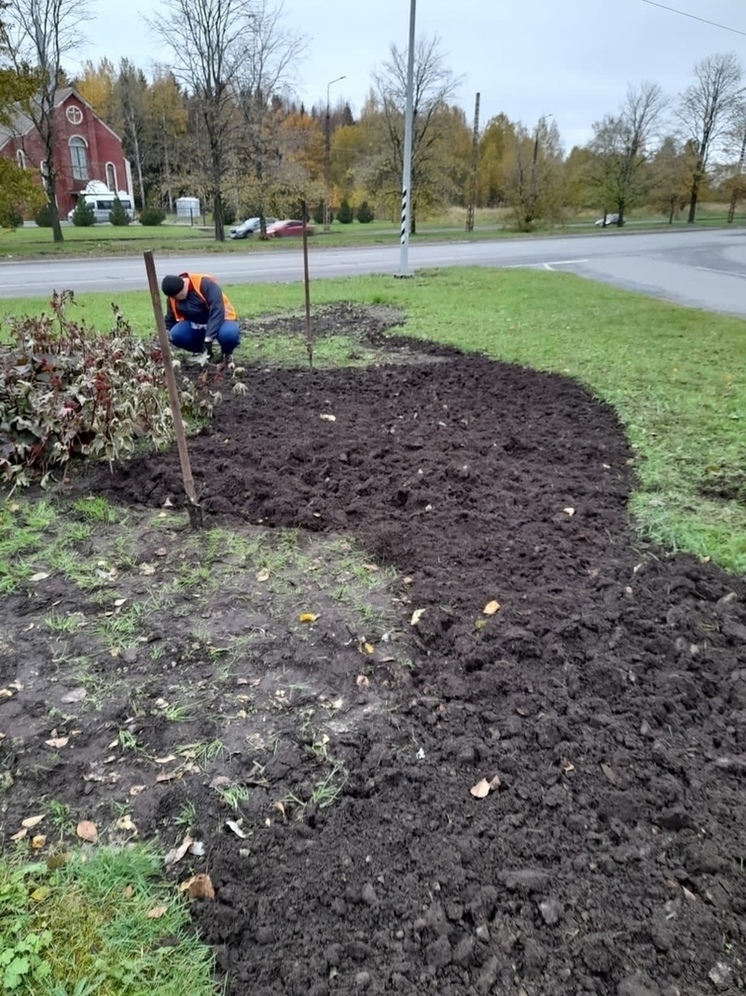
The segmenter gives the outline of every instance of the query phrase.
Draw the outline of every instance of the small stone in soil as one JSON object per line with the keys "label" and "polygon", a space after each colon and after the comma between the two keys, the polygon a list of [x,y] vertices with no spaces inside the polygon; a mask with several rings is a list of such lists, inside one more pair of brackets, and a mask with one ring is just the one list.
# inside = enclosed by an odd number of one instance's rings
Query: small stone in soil
{"label": "small stone in soil", "polygon": [[363,886],[362,893],[362,898],[363,902],[370,906],[374,906],[377,905],[378,901],[377,895],[371,883],[367,883]]}

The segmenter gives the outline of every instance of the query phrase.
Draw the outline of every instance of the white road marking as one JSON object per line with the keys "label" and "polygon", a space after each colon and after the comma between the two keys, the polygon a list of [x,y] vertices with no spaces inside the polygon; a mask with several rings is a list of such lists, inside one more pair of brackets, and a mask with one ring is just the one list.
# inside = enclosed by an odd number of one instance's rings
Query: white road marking
{"label": "white road marking", "polygon": [[562,266],[586,263],[589,261],[587,257],[580,259],[559,260],[541,263],[537,262],[529,262],[518,264],[510,264],[503,268],[533,268],[540,267],[551,271],[556,266]]}
{"label": "white road marking", "polygon": [[716,273],[738,277],[742,278],[746,278],[746,273],[742,272],[725,270],[702,266],[697,266],[696,269],[703,271]]}
{"label": "white road marking", "polygon": [[562,260],[547,262],[543,264],[544,268],[551,271],[556,266],[563,266],[589,262],[587,258],[583,259],[578,259]]}

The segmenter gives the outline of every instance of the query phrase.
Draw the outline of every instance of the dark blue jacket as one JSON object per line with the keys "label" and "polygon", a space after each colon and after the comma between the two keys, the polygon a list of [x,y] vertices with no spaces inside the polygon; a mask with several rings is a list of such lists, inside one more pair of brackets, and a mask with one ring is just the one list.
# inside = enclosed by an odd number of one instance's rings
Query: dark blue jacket
{"label": "dark blue jacket", "polygon": [[[210,276],[184,274],[179,275],[190,279],[189,292],[184,300],[169,299],[165,315],[165,326],[168,331],[180,320],[185,320],[197,325],[206,326],[205,336],[215,339],[221,326],[226,318],[225,298],[219,285]],[[199,286],[200,293],[195,288],[193,281]]]}

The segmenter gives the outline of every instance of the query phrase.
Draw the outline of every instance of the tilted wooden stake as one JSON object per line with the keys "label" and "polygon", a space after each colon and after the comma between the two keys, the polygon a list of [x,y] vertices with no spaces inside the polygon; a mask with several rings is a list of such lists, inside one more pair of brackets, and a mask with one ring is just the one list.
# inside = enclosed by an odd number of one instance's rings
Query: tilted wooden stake
{"label": "tilted wooden stake", "polygon": [[308,218],[307,205],[305,200],[301,201],[302,211],[303,241],[304,278],[305,298],[305,317],[306,345],[309,365],[309,369],[313,371],[313,338],[311,320],[310,285],[308,251],[308,236],[307,232],[308,222]]}
{"label": "tilted wooden stake", "polygon": [[203,525],[202,510],[198,500],[192,475],[178,393],[164,317],[160,293],[152,251],[148,250],[143,253],[160,346],[162,353],[166,379],[185,492],[188,500],[187,509],[192,528],[199,528]]}

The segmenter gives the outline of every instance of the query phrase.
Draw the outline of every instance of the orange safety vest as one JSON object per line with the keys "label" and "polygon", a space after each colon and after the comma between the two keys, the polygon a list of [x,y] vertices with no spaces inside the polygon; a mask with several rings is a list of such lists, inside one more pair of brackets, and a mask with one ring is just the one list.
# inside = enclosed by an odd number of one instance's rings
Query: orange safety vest
{"label": "orange safety vest", "polygon": [[[201,285],[202,281],[205,277],[217,283],[215,277],[207,274],[187,274],[191,288],[201,297],[207,307],[208,303],[201,290]],[[235,320],[237,316],[234,308],[226,295],[222,292],[222,296],[226,320]],[[171,310],[178,322],[184,320],[184,316],[179,312],[178,307],[179,302],[173,298],[168,298],[168,303]]]}

